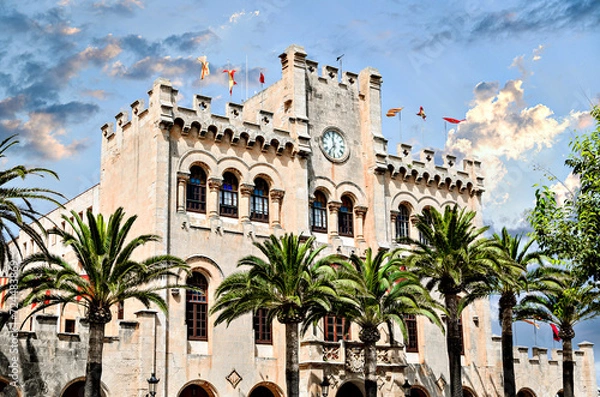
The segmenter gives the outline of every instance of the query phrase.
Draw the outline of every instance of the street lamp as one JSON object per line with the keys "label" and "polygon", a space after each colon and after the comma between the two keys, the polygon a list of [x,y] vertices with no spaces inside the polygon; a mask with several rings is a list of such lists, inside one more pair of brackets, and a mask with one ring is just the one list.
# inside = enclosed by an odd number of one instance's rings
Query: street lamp
{"label": "street lamp", "polygon": [[329,393],[329,389],[330,383],[327,376],[325,375],[320,385],[321,387],[321,391],[322,397],[327,397]]}
{"label": "street lamp", "polygon": [[149,389],[148,396],[151,397],[155,397],[156,395],[156,386],[159,382],[159,378],[158,380],[155,376],[155,375],[154,371],[151,375],[151,376],[147,381],[149,385]]}
{"label": "street lamp", "polygon": [[403,385],[402,384],[402,388],[404,392],[405,397],[410,397],[411,395],[411,385],[408,380],[409,379],[405,379],[405,381]]}

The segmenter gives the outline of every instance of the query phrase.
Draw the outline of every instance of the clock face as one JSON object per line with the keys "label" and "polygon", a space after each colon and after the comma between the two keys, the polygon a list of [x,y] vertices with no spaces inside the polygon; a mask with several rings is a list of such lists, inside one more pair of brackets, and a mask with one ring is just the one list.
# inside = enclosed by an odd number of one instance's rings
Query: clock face
{"label": "clock face", "polygon": [[338,132],[334,130],[328,130],[323,134],[322,139],[322,147],[326,155],[333,159],[338,160],[343,158],[346,153],[346,143],[342,135]]}

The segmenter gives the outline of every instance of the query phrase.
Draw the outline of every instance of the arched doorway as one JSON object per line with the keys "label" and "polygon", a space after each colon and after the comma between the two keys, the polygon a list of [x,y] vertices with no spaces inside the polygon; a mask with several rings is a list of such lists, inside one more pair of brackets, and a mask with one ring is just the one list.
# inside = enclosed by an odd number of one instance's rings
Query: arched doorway
{"label": "arched doorway", "polygon": [[[73,381],[68,385],[61,394],[61,397],[84,397],[85,379],[80,379]],[[101,393],[102,397],[106,397],[105,393],[102,389]],[[105,387],[103,384],[102,386],[103,390]]]}
{"label": "arched doorway", "polygon": [[[535,393],[529,389],[528,388],[524,388],[518,391],[520,392],[517,393],[517,397],[536,397]],[[559,396],[562,397],[562,394]]]}
{"label": "arched doorway", "polygon": [[427,393],[424,391],[422,389],[413,387],[410,391],[410,396],[413,397],[429,397]]}
{"label": "arched doorway", "polygon": [[474,392],[471,390],[467,388],[463,387],[463,397],[476,397]]}
{"label": "arched doorway", "polygon": [[250,393],[249,397],[275,397],[275,395],[267,387],[263,386],[258,386]]}
{"label": "arched doorway", "polygon": [[183,389],[179,395],[179,397],[210,397],[213,395],[208,392],[202,387],[196,384],[191,384],[189,385]]}
{"label": "arched doorway", "polygon": [[336,397],[364,397],[363,394],[359,388],[359,387],[350,382],[348,382],[343,385],[339,389],[336,394]]}

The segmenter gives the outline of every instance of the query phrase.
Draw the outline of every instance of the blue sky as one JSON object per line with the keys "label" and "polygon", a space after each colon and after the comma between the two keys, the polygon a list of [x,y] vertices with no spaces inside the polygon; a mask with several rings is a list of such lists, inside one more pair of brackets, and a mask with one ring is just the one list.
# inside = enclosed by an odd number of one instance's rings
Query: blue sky
{"label": "blue sky", "polygon": [[[596,0],[420,1],[303,1],[279,0],[247,1],[69,0],[2,0],[0,10],[0,138],[19,132],[22,145],[11,161],[57,170],[62,180],[40,182],[71,197],[99,181],[100,127],[138,98],[143,98],[157,76],[169,78],[180,91],[182,105],[189,105],[195,93],[213,96],[213,109],[220,114],[229,99],[224,69],[235,68],[238,72],[232,100],[239,103],[260,89],[258,74],[263,71],[268,85],[280,78],[279,54],[292,43],[304,46],[311,60],[340,67],[335,58],[343,54],[341,69],[357,72],[368,65],[377,68],[383,76],[382,108],[403,107],[402,120],[384,118],[383,132],[393,153],[402,133],[402,142],[412,143],[415,149],[431,147],[480,158],[487,172],[483,211],[484,221],[495,231],[505,226],[516,232],[528,230],[523,213],[533,205],[533,185],[544,181],[545,172],[570,185],[576,184],[563,166],[570,138],[593,127],[588,114],[591,104],[600,102],[600,80],[596,75],[600,59],[600,3]],[[596,356],[600,359],[598,322],[579,325],[575,342],[587,340],[597,343]],[[534,343],[533,327],[519,323],[519,344]],[[542,327],[535,337],[539,345],[553,348],[550,327]],[[211,70],[210,77],[200,82],[198,56],[207,55]],[[442,116],[467,120],[456,129],[449,127],[446,135]],[[426,122],[414,115],[422,105],[427,113]],[[244,84],[247,59],[249,85]]]}

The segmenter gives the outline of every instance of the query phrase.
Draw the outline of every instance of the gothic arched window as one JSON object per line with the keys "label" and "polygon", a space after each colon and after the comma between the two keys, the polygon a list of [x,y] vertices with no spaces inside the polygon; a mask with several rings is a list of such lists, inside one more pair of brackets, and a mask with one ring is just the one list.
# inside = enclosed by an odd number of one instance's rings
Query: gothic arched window
{"label": "gothic arched window", "polygon": [[327,233],[327,199],[324,194],[324,193],[320,191],[316,191],[314,195],[314,199],[311,205],[311,227],[312,231],[316,232],[320,232]]}
{"label": "gothic arched window", "polygon": [[351,199],[347,196],[342,196],[342,203],[338,215],[338,232],[340,236],[346,236],[353,237],[354,234],[353,229],[353,203]]}
{"label": "gothic arched window", "polygon": [[187,184],[186,199],[186,208],[188,211],[204,213],[206,212],[206,174],[202,168],[198,166],[192,166],[190,170],[190,177]]}
{"label": "gothic arched window", "polygon": [[251,220],[262,222],[269,222],[269,185],[264,179],[260,178],[256,178],[254,181],[254,188],[251,197],[251,207],[250,216]]}
{"label": "gothic arched window", "polygon": [[398,208],[398,213],[396,217],[396,240],[398,240],[410,237],[409,227],[410,223],[410,213],[409,209],[406,205],[402,204]]}
{"label": "gothic arched window", "polygon": [[223,174],[223,181],[220,193],[220,215],[230,217],[238,217],[238,181],[235,175],[231,172],[227,172]]}
{"label": "gothic arched window", "polygon": [[200,272],[195,272],[187,279],[187,285],[196,287],[199,291],[191,290],[186,290],[186,312],[187,338],[193,340],[201,340],[206,341],[208,338],[208,288],[208,283],[205,277]]}

